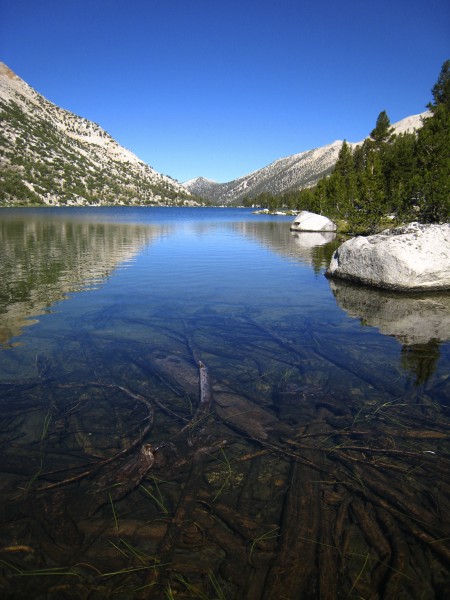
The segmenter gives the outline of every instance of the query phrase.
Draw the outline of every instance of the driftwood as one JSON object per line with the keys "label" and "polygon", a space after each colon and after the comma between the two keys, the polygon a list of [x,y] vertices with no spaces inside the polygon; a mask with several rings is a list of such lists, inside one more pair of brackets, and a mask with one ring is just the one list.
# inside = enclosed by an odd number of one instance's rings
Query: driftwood
{"label": "driftwood", "polygon": [[[81,448],[68,476],[61,465],[52,470],[44,466],[7,515],[12,523],[45,530],[41,548],[58,564],[57,542],[67,562],[69,545],[77,546],[78,556],[90,553],[89,585],[104,585],[107,574],[121,566],[124,572],[110,576],[122,597],[225,597],[238,600],[289,598],[410,598],[444,598],[450,570],[449,526],[445,516],[450,508],[448,415],[441,411],[435,419],[431,409],[394,394],[396,385],[383,386],[390,400],[362,404],[353,398],[343,399],[318,386],[277,383],[271,397],[259,401],[257,386],[249,394],[239,391],[240,381],[220,381],[187,332],[187,322],[171,337],[185,347],[175,355],[152,348],[147,354],[133,357],[133,384],[119,378],[115,384],[97,355],[92,370],[97,379],[81,385],[52,380],[44,363],[40,364],[40,388],[27,382],[21,390],[16,416],[5,423],[13,435],[28,392],[53,386],[55,428],[36,445],[33,456],[36,460],[44,443],[56,448],[56,426],[70,410],[84,411],[86,400],[77,397],[64,409],[57,393],[99,392],[128,426],[126,445],[102,458],[87,460]],[[259,330],[283,353],[281,364],[294,360],[296,377],[310,355],[283,336],[249,320],[246,328]],[[351,374],[372,387],[380,385],[377,377],[350,364]],[[79,510],[86,541],[75,519],[76,498],[85,499]],[[149,530],[149,536],[134,534],[139,518]],[[340,362],[321,347],[315,347],[316,356]],[[12,548],[13,527],[6,532],[4,548]],[[140,487],[153,485],[154,497],[143,494]],[[89,350],[90,341],[82,336],[79,341]],[[18,570],[27,567],[15,558]],[[161,497],[155,492],[159,481]]]}

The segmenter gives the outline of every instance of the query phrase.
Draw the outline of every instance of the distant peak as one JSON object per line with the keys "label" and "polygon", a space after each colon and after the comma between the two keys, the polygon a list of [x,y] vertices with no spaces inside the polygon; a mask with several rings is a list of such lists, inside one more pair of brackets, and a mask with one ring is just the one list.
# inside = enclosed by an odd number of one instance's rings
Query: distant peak
{"label": "distant peak", "polygon": [[195,183],[199,183],[203,182],[211,184],[213,184],[217,183],[216,181],[200,176],[195,178],[194,178],[184,182],[183,185],[186,186],[191,185]]}

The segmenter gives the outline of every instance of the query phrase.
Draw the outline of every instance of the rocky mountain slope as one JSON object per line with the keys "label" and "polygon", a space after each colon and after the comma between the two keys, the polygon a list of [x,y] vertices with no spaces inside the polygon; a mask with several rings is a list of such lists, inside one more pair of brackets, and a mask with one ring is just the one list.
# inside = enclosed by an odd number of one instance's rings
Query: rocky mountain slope
{"label": "rocky mountain slope", "polygon": [[[219,183],[200,177],[184,183],[185,187],[194,194],[220,204],[237,204],[245,198],[252,198],[263,192],[278,194],[293,189],[300,189],[313,186],[322,178],[331,172],[337,160],[343,141],[335,141],[328,145],[280,159],[261,169],[227,183]],[[412,115],[392,125],[396,134],[414,131],[422,126],[422,118],[431,113],[422,113],[417,115]],[[362,142],[348,144],[354,147]]]}
{"label": "rocky mountain slope", "polygon": [[0,205],[27,204],[71,204],[75,205],[96,204],[176,204],[193,202],[191,193],[179,183],[167,176],[160,174],[118,143],[98,125],[58,107],[39,94],[1,62],[0,65]]}

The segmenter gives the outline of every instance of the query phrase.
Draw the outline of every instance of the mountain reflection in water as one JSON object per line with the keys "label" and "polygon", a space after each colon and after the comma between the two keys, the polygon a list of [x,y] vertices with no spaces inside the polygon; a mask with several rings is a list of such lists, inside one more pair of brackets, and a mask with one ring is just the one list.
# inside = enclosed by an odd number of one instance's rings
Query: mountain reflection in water
{"label": "mountain reflection in water", "polygon": [[119,265],[132,260],[140,250],[152,240],[166,233],[168,229],[147,225],[82,220],[46,214],[30,219],[24,219],[19,216],[5,217],[0,218],[0,279],[3,283],[0,287],[0,345],[7,344],[10,339],[19,335],[23,327],[37,323],[36,318],[51,310],[52,305],[67,298],[69,293],[102,285]]}

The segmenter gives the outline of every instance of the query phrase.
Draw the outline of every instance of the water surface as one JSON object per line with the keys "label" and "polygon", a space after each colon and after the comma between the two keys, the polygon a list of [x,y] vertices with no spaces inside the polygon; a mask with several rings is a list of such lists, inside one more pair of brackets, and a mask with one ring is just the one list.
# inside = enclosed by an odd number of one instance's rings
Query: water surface
{"label": "water surface", "polygon": [[338,241],[319,234],[290,233],[291,217],[271,217],[240,209],[97,208],[93,209],[3,209],[0,214],[0,354],[2,545],[3,574],[0,585],[4,597],[71,598],[235,598],[440,598],[449,582],[448,511],[448,459],[450,379],[450,294],[402,296],[327,280],[323,274]]}

